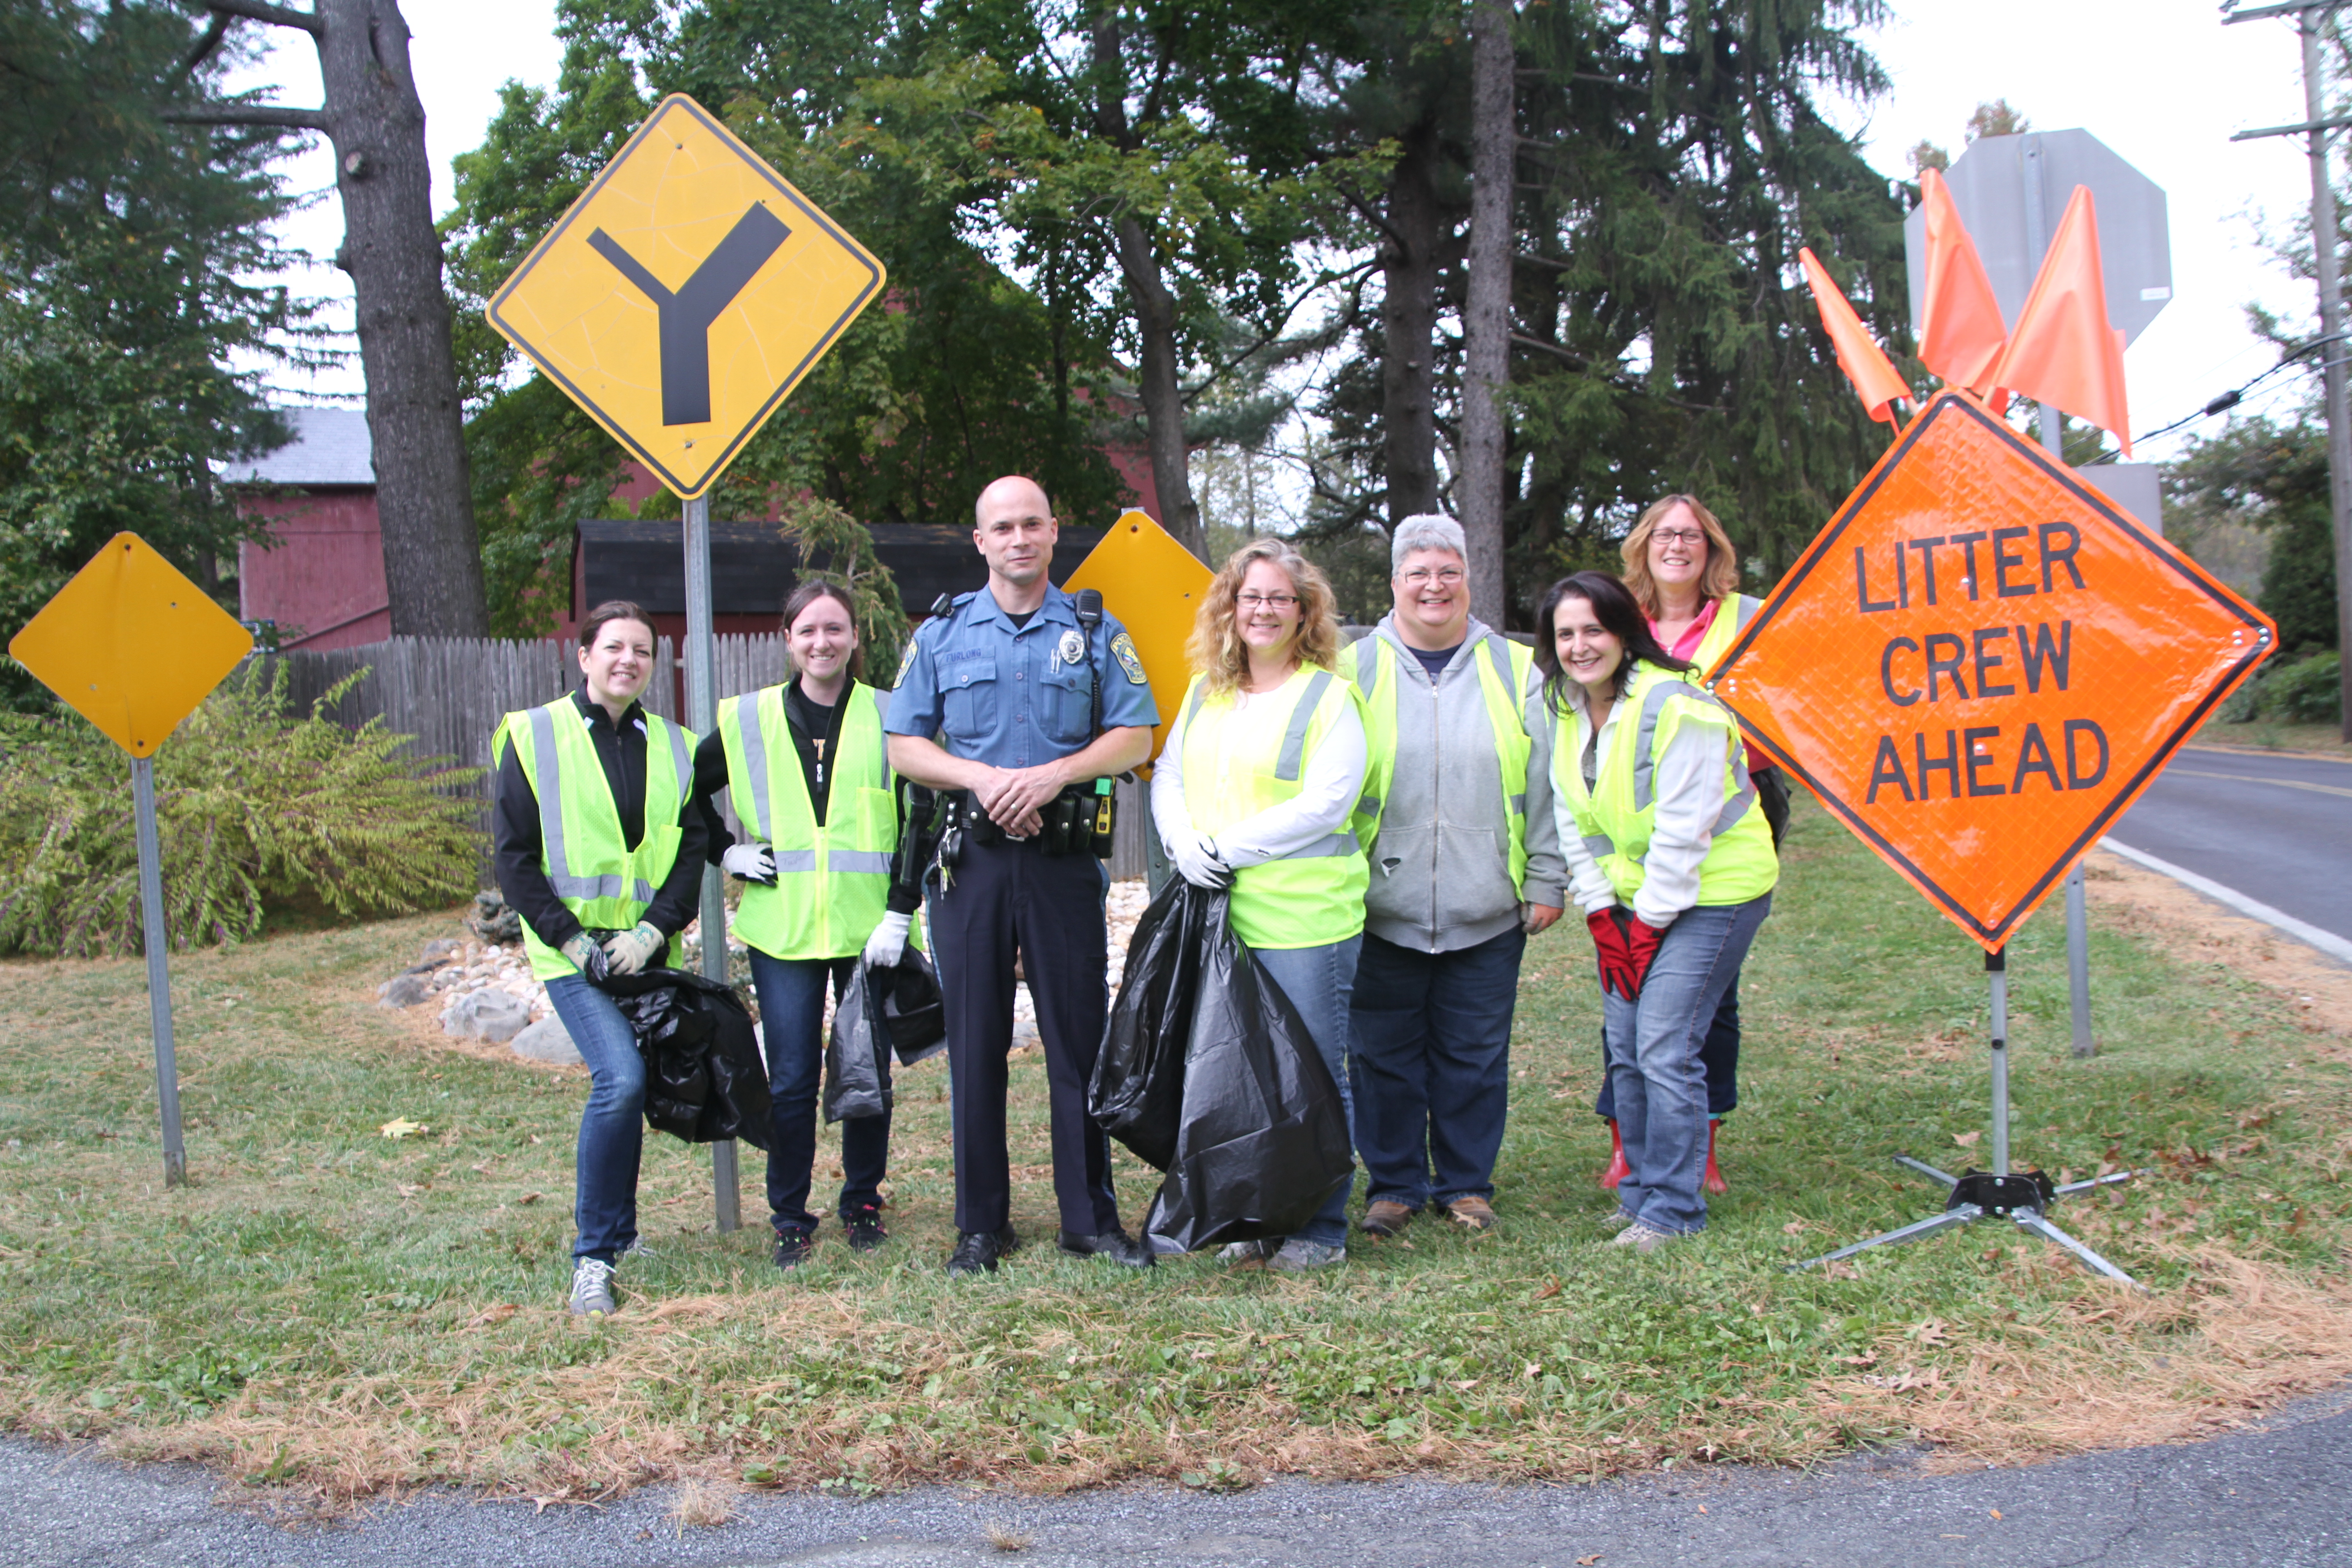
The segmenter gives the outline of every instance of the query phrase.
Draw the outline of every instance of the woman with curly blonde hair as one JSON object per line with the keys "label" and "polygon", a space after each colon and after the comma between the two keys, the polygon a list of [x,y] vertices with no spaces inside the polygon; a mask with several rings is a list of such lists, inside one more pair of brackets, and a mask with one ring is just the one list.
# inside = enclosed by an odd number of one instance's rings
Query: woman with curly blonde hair
{"label": "woman with curly blonde hair", "polygon": [[[1300,1015],[1346,1102],[1349,1005],[1363,925],[1369,865],[1351,822],[1365,794],[1367,747],[1356,687],[1334,674],[1339,639],[1334,596],[1323,574],[1286,541],[1259,538],[1233,552],[1197,612],[1188,654],[1195,672],[1154,770],[1151,803],[1156,827],[1179,872],[1195,887],[1229,889],[1228,922]],[[1298,1272],[1343,1261],[1350,1175],[1302,1231],[1285,1238],[1235,1243],[1223,1252],[1229,1262],[1262,1259],[1277,1270]]]}

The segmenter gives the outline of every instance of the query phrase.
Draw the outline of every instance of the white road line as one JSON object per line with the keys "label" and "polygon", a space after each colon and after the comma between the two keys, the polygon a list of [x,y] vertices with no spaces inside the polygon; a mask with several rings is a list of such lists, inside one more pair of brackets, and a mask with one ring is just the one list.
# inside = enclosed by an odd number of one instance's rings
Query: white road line
{"label": "white road line", "polygon": [[2102,838],[2099,846],[2137,864],[2168,877],[2252,918],[2263,921],[2341,962],[2352,964],[2352,942],[2202,876],[2106,837]]}

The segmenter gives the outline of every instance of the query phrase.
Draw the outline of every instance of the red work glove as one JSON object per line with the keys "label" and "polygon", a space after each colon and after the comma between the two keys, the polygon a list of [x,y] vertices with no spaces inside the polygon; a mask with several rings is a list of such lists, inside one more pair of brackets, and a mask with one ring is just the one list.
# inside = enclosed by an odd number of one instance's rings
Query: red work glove
{"label": "red work glove", "polygon": [[1654,927],[1629,912],[1625,917],[1624,942],[1627,950],[1631,985],[1625,994],[1629,1000],[1637,998],[1665,933],[1664,928]]}
{"label": "red work glove", "polygon": [[1621,911],[1613,907],[1589,912],[1586,921],[1595,942],[1601,981],[1605,991],[1629,997],[1638,994],[1638,982],[1624,932],[1616,918]]}

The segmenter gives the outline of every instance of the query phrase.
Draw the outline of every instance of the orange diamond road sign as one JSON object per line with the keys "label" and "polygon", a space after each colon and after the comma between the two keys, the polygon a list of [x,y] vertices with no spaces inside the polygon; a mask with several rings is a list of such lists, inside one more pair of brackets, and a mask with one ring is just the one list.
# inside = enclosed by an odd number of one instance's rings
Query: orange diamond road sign
{"label": "orange diamond road sign", "polygon": [[885,270],[874,258],[692,99],[678,93],[666,99],[492,298],[489,321],[678,496],[698,498],[884,285]]}
{"label": "orange diamond road sign", "polygon": [[47,687],[134,757],[151,757],[167,736],[252,650],[248,631],[142,539],[127,531],[117,535],[9,642],[9,654]]}
{"label": "orange diamond road sign", "polygon": [[2165,762],[2276,644],[2273,626],[2172,546],[1968,397],[1948,391],[1930,401],[1775,590],[1707,681],[1760,746],[1979,943],[1994,952],[2152,780]]}
{"label": "orange diamond road sign", "polygon": [[1191,678],[1185,649],[1198,607],[1213,579],[1213,573],[1145,512],[1127,510],[1062,585],[1068,593],[1091,588],[1102,594],[1106,610],[1122,624],[1145,672],[1162,721],[1155,728],[1152,754],[1156,757]]}

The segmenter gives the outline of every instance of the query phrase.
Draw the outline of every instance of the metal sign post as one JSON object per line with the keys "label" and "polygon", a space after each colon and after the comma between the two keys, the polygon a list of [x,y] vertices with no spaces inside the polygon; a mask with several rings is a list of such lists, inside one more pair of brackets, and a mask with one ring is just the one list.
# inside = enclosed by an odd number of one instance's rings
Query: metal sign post
{"label": "metal sign post", "polygon": [[[686,700],[688,727],[699,735],[716,729],[714,644],[708,496],[683,501],[687,628]],[[728,975],[728,947],[723,876],[719,868],[705,866],[699,904],[702,973],[724,984]],[[717,1228],[723,1234],[740,1227],[740,1210],[738,1144],[733,1139],[714,1142],[711,1157]]]}
{"label": "metal sign post", "polygon": [[151,1002],[151,1018],[167,1187],[184,1185],[187,1178],[173,1030],[167,958],[168,938],[162,891],[160,844],[152,756],[132,756],[131,767],[144,950]]}

